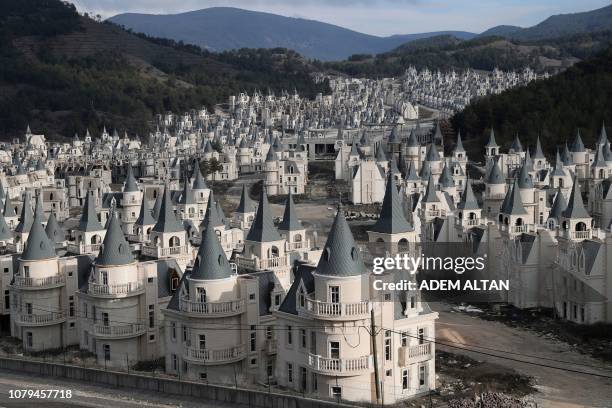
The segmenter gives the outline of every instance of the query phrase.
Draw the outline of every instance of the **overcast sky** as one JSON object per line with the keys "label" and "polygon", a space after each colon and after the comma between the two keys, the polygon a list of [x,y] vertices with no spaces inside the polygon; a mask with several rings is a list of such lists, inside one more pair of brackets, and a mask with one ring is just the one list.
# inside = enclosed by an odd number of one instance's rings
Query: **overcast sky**
{"label": "overcast sky", "polygon": [[217,6],[229,6],[327,22],[362,32],[381,36],[443,30],[461,30],[475,32],[481,32],[493,26],[502,24],[515,25],[526,27],[536,24],[552,14],[569,13],[594,9],[610,4],[610,0],[228,0],[224,1],[214,0],[72,0],[79,11],[100,14],[104,18],[126,12],[134,12],[158,14],[171,14]]}

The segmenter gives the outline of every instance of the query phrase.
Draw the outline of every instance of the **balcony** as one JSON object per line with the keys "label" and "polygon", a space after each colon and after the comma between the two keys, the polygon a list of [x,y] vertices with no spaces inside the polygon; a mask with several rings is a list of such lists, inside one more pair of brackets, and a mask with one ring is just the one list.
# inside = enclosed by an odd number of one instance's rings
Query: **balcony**
{"label": "balcony", "polygon": [[432,345],[431,341],[426,343],[410,346],[401,347],[399,350],[399,362],[401,366],[407,366],[411,364],[422,362],[433,358]]}
{"label": "balcony", "polygon": [[8,252],[15,253],[22,253],[24,248],[24,246],[23,242],[8,242],[6,245],[6,249]]}
{"label": "balcony", "polygon": [[185,256],[189,254],[189,247],[185,245],[186,246],[180,246],[163,248],[161,247],[149,245],[143,245],[141,251],[142,255],[151,257],[155,258],[159,258],[175,256]]}
{"label": "balcony", "polygon": [[301,241],[297,242],[287,242],[286,245],[286,251],[288,252],[300,250],[304,250],[309,248],[309,242],[307,241]]}
{"label": "balcony", "polygon": [[323,302],[307,298],[305,298],[305,307],[299,309],[314,318],[334,320],[355,320],[369,318],[370,316],[371,305],[369,301],[365,301],[353,303],[339,303]]}
{"label": "balcony", "polygon": [[442,217],[446,216],[446,214],[445,210],[435,209],[430,210],[426,211],[426,215],[430,217]]}
{"label": "balcony", "polygon": [[56,275],[43,278],[35,278],[29,277],[15,276],[13,286],[17,287],[21,289],[44,289],[57,287],[61,286],[65,284],[65,275],[61,274],[62,275]]}
{"label": "balcony", "polygon": [[145,328],[144,324],[137,323],[135,324],[117,325],[113,325],[95,324],[93,333],[96,337],[103,338],[127,338],[139,336],[145,333]]}
{"label": "balcony", "polygon": [[364,374],[370,372],[373,367],[372,359],[369,355],[351,359],[333,358],[329,358],[309,353],[308,358],[308,364],[311,369],[321,374],[345,376],[358,375]]}
{"label": "balcony", "polygon": [[52,325],[61,323],[65,322],[66,318],[64,312],[50,312],[52,313],[40,314],[34,314],[18,313],[16,316],[17,323],[29,326],[39,326]]}
{"label": "balcony", "polygon": [[502,224],[501,227],[501,231],[510,232],[508,233],[516,234],[525,233],[536,232],[536,229],[534,224],[512,225],[508,225]]}
{"label": "balcony", "polygon": [[100,250],[102,243],[94,244],[83,244],[67,243],[67,252],[75,254],[98,254]]}
{"label": "balcony", "polygon": [[231,316],[243,313],[244,311],[244,301],[242,300],[221,302],[203,302],[187,300],[184,296],[179,299],[179,309],[184,312],[205,315],[212,317],[218,317]]}
{"label": "balcony", "polygon": [[187,347],[184,348],[184,359],[192,362],[209,365],[225,364],[235,362],[244,359],[246,356],[246,345],[240,345],[221,349],[202,349]]}
{"label": "balcony", "polygon": [[115,296],[123,296],[136,295],[144,292],[144,284],[141,282],[132,282],[116,284],[101,284],[90,282],[88,288],[88,292],[90,295],[114,297]]}
{"label": "balcony", "polygon": [[591,239],[592,237],[592,232],[591,230],[579,231],[574,231],[562,230],[562,235],[567,239],[577,240],[586,239]]}
{"label": "balcony", "polygon": [[277,257],[266,259],[252,258],[248,258],[237,256],[236,261],[237,266],[247,269],[254,270],[273,270],[277,268],[285,268],[288,264],[287,257]]}

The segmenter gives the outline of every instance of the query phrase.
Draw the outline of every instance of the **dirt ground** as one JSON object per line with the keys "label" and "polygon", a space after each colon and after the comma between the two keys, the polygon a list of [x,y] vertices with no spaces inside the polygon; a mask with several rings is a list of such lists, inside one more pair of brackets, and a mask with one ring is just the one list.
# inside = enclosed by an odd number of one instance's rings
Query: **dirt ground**
{"label": "dirt ground", "polygon": [[532,395],[538,407],[612,407],[612,365],[606,363],[581,353],[567,343],[520,328],[512,327],[497,321],[488,321],[467,313],[454,311],[447,303],[430,303],[431,308],[439,312],[439,319],[436,324],[437,351],[443,351],[464,355],[478,361],[496,364],[506,369],[514,370],[520,374],[533,379],[533,387],[538,391]]}

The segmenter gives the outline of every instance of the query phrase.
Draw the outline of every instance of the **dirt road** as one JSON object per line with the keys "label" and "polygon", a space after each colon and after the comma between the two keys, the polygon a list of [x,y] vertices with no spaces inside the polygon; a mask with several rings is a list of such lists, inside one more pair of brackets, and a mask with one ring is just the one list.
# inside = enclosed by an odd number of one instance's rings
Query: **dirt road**
{"label": "dirt road", "polygon": [[[498,322],[487,321],[465,313],[452,311],[448,305],[441,303],[431,303],[432,308],[440,313],[436,328],[436,340],[456,347],[463,343],[482,348],[470,347],[483,353],[470,352],[458,348],[437,345],[438,349],[464,354],[481,361],[493,362],[516,370],[535,379],[535,385],[539,392],[534,396],[540,407],[612,407],[612,366],[580,353],[567,344],[549,339],[523,329],[513,328]],[[546,365],[570,370],[607,376],[607,378],[545,367],[541,365]],[[518,361],[492,356],[501,355]]]}

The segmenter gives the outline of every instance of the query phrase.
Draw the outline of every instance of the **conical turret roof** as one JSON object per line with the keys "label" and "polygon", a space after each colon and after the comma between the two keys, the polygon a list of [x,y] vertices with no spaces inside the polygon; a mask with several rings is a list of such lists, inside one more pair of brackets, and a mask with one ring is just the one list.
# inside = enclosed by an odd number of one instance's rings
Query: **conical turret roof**
{"label": "conical turret roof", "polygon": [[379,218],[372,228],[372,231],[382,233],[391,234],[412,231],[413,227],[408,222],[405,218],[403,212],[400,199],[395,182],[391,173],[390,172],[387,178],[386,189]]}
{"label": "conical turret roof", "polygon": [[195,167],[193,171],[193,175],[194,179],[193,184],[193,189],[195,190],[208,189],[208,187],[202,174],[200,170],[200,164],[199,160],[198,160]]}
{"label": "conical turret roof", "polygon": [[245,213],[254,212],[256,208],[256,205],[250,197],[247,190],[247,185],[243,183],[243,186],[240,201],[236,212],[244,214]]}
{"label": "conical turret roof", "polygon": [[155,201],[152,211],[152,215],[155,220],[157,220],[159,216],[160,210],[161,212],[161,207],[163,199],[163,194],[158,194]]}
{"label": "conical turret roof", "polygon": [[97,265],[110,266],[116,266],[129,264],[133,262],[134,258],[129,245],[125,238],[119,221],[114,210],[111,211],[111,216],[107,224],[108,228],[104,240],[97,258],[95,262]]}
{"label": "conical turret roof", "polygon": [[92,231],[100,231],[104,229],[99,220],[98,219],[94,204],[93,193],[92,191],[88,191],[86,197],[82,215],[79,224],[79,231],[85,232]]}
{"label": "conical turret roof", "polygon": [[19,218],[19,222],[15,229],[16,232],[20,233],[25,232],[29,232],[31,228],[34,216],[31,206],[31,193],[27,190],[24,195],[24,199],[23,201],[21,215]]}
{"label": "conical turret roof", "polygon": [[2,240],[6,241],[11,239],[14,238],[12,232],[10,228],[6,222],[4,215],[0,211],[0,240]]}
{"label": "conical turret roof", "polygon": [[51,212],[46,225],[45,231],[50,240],[54,243],[58,243],[66,241],[66,234],[63,228],[59,224],[56,217],[54,212]]}
{"label": "conical turret roof", "polygon": [[151,210],[150,210],[145,196],[144,195],[141,203],[139,215],[135,223],[135,225],[143,226],[148,225],[154,225],[156,222],[152,215]]}
{"label": "conical turret roof", "polygon": [[224,224],[223,220],[218,211],[216,203],[213,192],[211,190],[209,197],[206,210],[205,217],[202,222],[200,226],[200,230],[206,229],[210,226],[214,228],[216,227],[223,226]]}
{"label": "conical turret roof", "polygon": [[535,152],[533,157],[536,159],[545,159],[545,156],[542,150],[540,139],[539,135],[536,141],[536,147]]}
{"label": "conical turret roof", "polygon": [[124,187],[123,192],[135,192],[139,191],[137,182],[134,176],[133,171],[131,164],[128,164],[127,174]]}
{"label": "conical turret roof", "polygon": [[529,189],[534,188],[533,182],[529,173],[527,164],[524,164],[521,168],[518,178],[518,182],[520,190],[521,189]]}
{"label": "conical turret roof", "polygon": [[496,143],[494,131],[495,130],[491,129],[489,139],[486,145],[486,147],[498,147],[497,143]]}
{"label": "conical turret roof", "polygon": [[155,232],[180,232],[184,231],[184,227],[178,220],[175,214],[170,196],[171,194],[169,186],[165,185],[164,191],[160,209],[157,221],[152,230]]}
{"label": "conical turret roof", "polygon": [[496,185],[501,184],[505,184],[505,180],[502,174],[497,160],[494,160],[489,173],[486,181],[488,185],[489,184]]}
{"label": "conical turret roof", "polygon": [[295,206],[291,192],[289,192],[286,203],[283,218],[281,222],[278,226],[278,229],[285,231],[291,231],[300,230],[304,229],[297,215],[296,211]]}
{"label": "conical turret roof", "polygon": [[510,150],[512,150],[515,152],[523,152],[523,148],[519,138],[518,134],[516,134],[514,139],[510,147]]}
{"label": "conical turret roof", "polygon": [[316,272],[323,275],[342,276],[356,276],[365,273],[366,269],[362,259],[361,254],[355,243],[353,235],[343,214],[343,210],[339,208],[329,234],[317,267]]}
{"label": "conical turret roof", "polygon": [[379,162],[386,162],[387,160],[382,144],[380,144],[376,152],[376,161]]}
{"label": "conical turret roof", "polygon": [[566,209],[561,215],[565,218],[590,218],[590,216],[586,210],[583,202],[579,184],[577,177],[574,177],[574,181]]}
{"label": "conical turret roof", "polygon": [[4,201],[3,213],[4,217],[15,217],[16,213],[14,208],[11,204],[10,198],[7,195]]}
{"label": "conical turret roof", "polygon": [[424,203],[439,202],[439,200],[436,193],[435,184],[433,180],[431,173],[428,178],[428,182],[423,200]]}
{"label": "conical turret roof", "polygon": [[472,180],[468,178],[465,189],[461,197],[461,199],[457,207],[462,210],[476,210],[480,209],[472,187]]}
{"label": "conical turret roof", "polygon": [[553,205],[549,214],[550,219],[551,218],[559,218],[565,210],[567,206],[567,203],[561,191],[561,188],[559,187],[553,203]]}
{"label": "conical turret roof", "polygon": [[457,134],[457,140],[456,145],[454,149],[454,152],[459,153],[465,153],[465,151],[464,147],[462,143],[461,135],[460,130]]}
{"label": "conical turret roof", "polygon": [[21,259],[30,261],[35,260],[41,260],[55,258],[56,256],[54,243],[51,242],[44,229],[42,223],[44,214],[43,213],[40,195],[37,199],[36,209],[24,251],[21,256]]}
{"label": "conical turret roof", "polygon": [[[200,280],[226,279],[232,275],[232,270],[225,254],[215,233],[214,228],[206,228],[202,234],[202,239],[190,277],[191,279]],[[207,217],[212,213],[209,208],[207,212]]]}
{"label": "conical turret roof", "polygon": [[409,167],[406,176],[406,181],[420,181],[421,179],[418,174],[414,165],[414,161],[410,161]]}
{"label": "conical turret roof", "polygon": [[602,122],[602,125],[597,143],[597,144],[602,145],[608,144],[609,142],[607,138],[607,134],[605,126],[605,122]]}
{"label": "conical turret roof", "polygon": [[501,212],[505,214],[518,215],[524,215],[528,214],[522,202],[519,183],[518,178],[515,178],[512,188],[508,190],[507,195],[504,201]]}
{"label": "conical turret roof", "polygon": [[585,152],[586,150],[583,142],[581,137],[580,130],[577,130],[577,133],[573,143],[571,147],[571,151],[574,152]]}
{"label": "conical turret roof", "polygon": [[267,242],[281,240],[281,238],[273,222],[266,193],[265,187],[262,187],[259,204],[255,218],[247,235],[246,240],[258,242]]}
{"label": "conical turret roof", "polygon": [[440,157],[438,151],[436,147],[432,142],[428,147],[428,149],[426,153],[425,161],[429,161],[430,162],[435,161],[439,161]]}
{"label": "conical turret roof", "polygon": [[454,181],[447,164],[445,162],[442,172],[438,181],[438,184],[442,186],[444,188],[450,188],[454,186]]}

